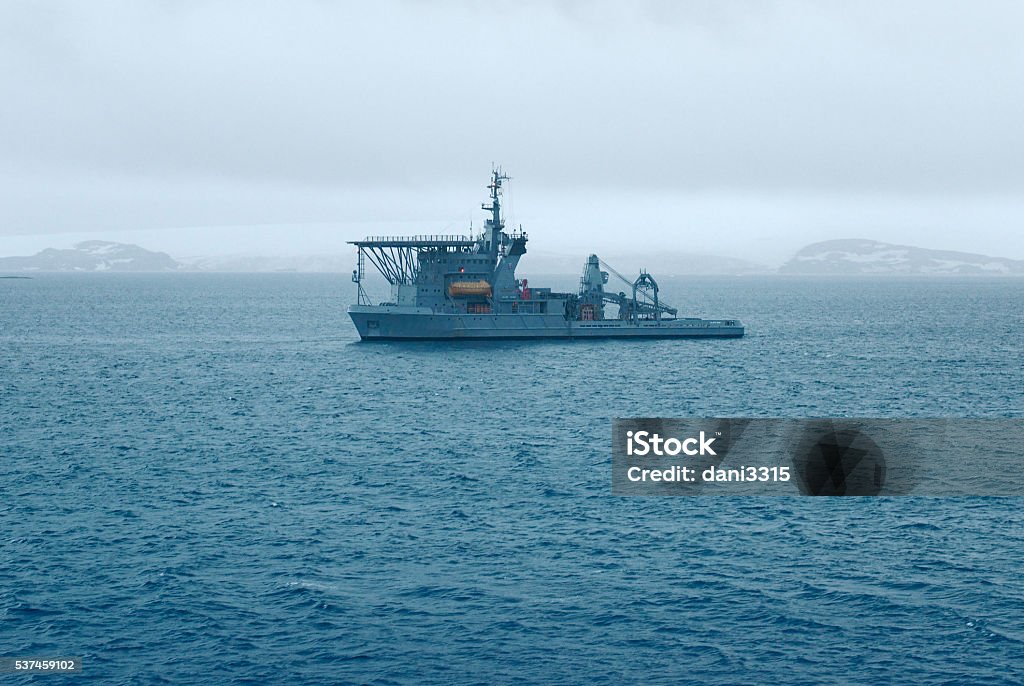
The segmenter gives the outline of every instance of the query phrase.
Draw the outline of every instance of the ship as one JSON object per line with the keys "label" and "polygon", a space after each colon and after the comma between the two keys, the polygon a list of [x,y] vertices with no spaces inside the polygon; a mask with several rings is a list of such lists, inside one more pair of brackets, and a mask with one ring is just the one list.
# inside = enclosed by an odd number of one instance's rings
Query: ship
{"label": "ship", "polygon": [[[501,205],[503,183],[511,179],[499,168],[493,168],[489,185],[489,200],[481,206],[489,215],[480,234],[456,235],[376,236],[349,242],[357,248],[357,265],[351,277],[357,288],[357,302],[347,310],[362,341],[480,339],[714,338],[743,337],[745,327],[738,319],[707,319],[677,316],[678,310],[661,300],[656,278],[644,269],[630,281],[593,254],[587,257],[577,292],[557,292],[549,288],[531,286],[527,279],[517,279],[516,269],[527,250],[528,235],[522,228],[506,231]],[[390,283],[390,301],[373,304],[364,287],[367,261]],[[623,284],[623,291],[608,287],[611,275]]]}

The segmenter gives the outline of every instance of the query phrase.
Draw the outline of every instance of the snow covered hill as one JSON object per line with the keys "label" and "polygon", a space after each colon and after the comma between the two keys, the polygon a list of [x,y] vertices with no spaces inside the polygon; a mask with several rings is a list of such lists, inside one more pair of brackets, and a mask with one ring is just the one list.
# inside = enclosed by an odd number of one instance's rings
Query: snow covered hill
{"label": "snow covered hill", "polygon": [[0,270],[4,271],[113,272],[154,272],[177,271],[181,265],[166,253],[150,251],[135,245],[104,241],[93,240],[79,243],[70,249],[47,248],[32,256],[4,257],[0,259]]}
{"label": "snow covered hill", "polygon": [[1024,275],[1024,261],[960,252],[935,250],[862,239],[843,239],[814,243],[803,248],[778,270],[782,274],[809,274],[950,275]]}

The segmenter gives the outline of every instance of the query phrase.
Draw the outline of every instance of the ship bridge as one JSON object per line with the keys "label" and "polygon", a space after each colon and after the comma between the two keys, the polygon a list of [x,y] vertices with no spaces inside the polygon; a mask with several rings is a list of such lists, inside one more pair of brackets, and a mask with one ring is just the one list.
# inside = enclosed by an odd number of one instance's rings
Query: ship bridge
{"label": "ship bridge", "polygon": [[492,294],[518,291],[518,283],[515,278],[515,268],[520,257],[525,254],[527,237],[524,232],[505,233],[500,200],[502,184],[510,178],[498,168],[492,170],[490,189],[490,203],[482,206],[491,213],[480,235],[457,235],[371,236],[361,240],[348,242],[357,248],[358,262],[352,278],[358,286],[358,304],[370,304],[362,285],[366,259],[370,261],[391,285],[393,302],[401,304],[445,310],[462,311],[485,309],[490,312],[493,304]]}

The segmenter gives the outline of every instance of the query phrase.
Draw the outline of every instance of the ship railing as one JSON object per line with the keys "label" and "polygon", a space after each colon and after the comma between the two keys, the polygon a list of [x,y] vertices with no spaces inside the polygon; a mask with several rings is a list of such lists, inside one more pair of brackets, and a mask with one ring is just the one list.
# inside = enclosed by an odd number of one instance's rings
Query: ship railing
{"label": "ship railing", "polygon": [[444,244],[467,245],[476,243],[477,239],[471,236],[463,235],[405,235],[403,236],[370,236],[360,241],[352,241],[351,243],[357,245],[385,244],[398,245],[415,245],[424,244],[431,245]]}

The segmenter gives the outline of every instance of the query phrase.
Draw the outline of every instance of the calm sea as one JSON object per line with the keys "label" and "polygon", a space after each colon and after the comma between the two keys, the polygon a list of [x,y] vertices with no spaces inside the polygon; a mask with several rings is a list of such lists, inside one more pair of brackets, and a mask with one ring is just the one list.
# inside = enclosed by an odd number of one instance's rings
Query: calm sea
{"label": "calm sea", "polygon": [[610,419],[617,416],[733,416],[1024,417],[1024,280],[662,279],[663,296],[688,314],[741,317],[750,328],[743,340],[360,344],[344,311],[353,291],[346,275],[41,275],[0,284],[0,655],[81,656],[90,682],[132,684],[405,683],[1018,684],[1024,682],[1024,513],[1019,499],[616,498],[610,495]]}

